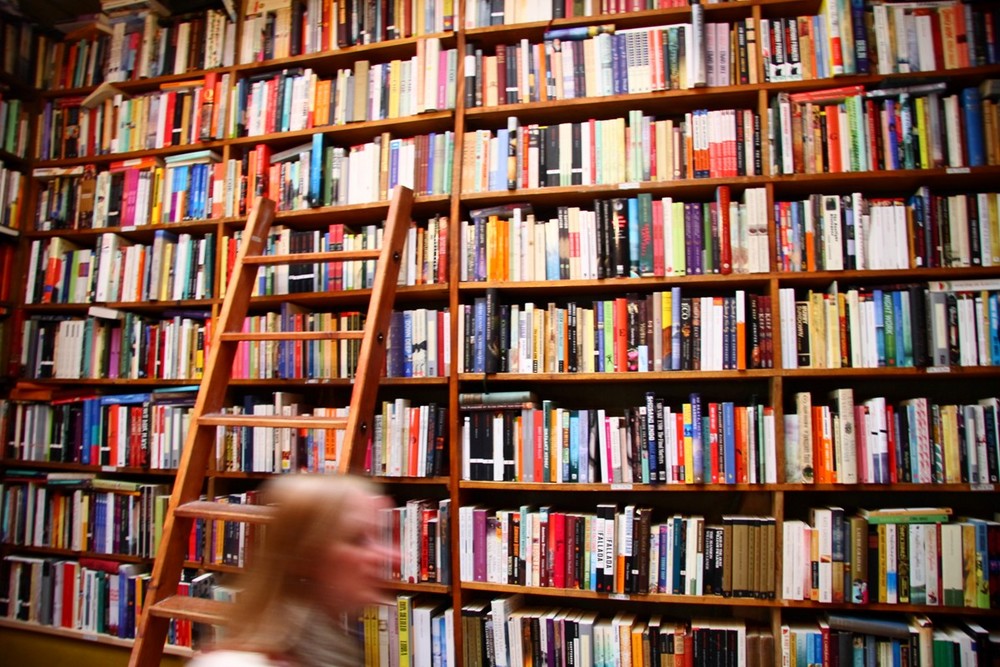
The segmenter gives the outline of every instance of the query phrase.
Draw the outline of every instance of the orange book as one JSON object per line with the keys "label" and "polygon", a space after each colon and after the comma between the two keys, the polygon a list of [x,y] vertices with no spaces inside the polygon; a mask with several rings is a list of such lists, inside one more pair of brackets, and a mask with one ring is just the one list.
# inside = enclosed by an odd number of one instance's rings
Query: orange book
{"label": "orange book", "polygon": [[824,106],[824,110],[827,127],[827,137],[826,144],[828,155],[829,172],[833,173],[839,173],[843,171],[840,144],[840,123],[839,106],[835,104]]}
{"label": "orange book", "polygon": [[734,430],[735,446],[735,458],[736,482],[739,484],[749,483],[749,478],[747,462],[747,429],[748,425],[747,418],[747,407],[740,406],[736,406],[734,410],[735,418]]}
{"label": "orange book", "polygon": [[422,427],[420,417],[420,409],[415,407],[410,409],[410,420],[408,450],[409,453],[407,458],[408,464],[408,469],[407,476],[414,477],[418,476],[420,431]]}

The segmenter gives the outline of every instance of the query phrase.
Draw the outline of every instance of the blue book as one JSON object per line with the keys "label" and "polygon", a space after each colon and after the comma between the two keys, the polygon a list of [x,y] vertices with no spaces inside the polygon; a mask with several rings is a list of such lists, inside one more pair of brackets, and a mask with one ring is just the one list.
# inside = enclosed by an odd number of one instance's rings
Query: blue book
{"label": "blue book", "polygon": [[898,169],[902,166],[899,158],[900,153],[896,128],[896,112],[895,114],[896,101],[889,97],[885,102],[886,117],[888,124],[888,132],[890,148],[889,153],[890,164],[886,165],[886,169]]}
{"label": "blue book", "polygon": [[962,112],[962,123],[965,133],[965,141],[968,158],[968,166],[984,166],[986,162],[984,135],[984,129],[981,98],[978,87],[968,87],[962,90],[960,101]]}
{"label": "blue book", "polygon": [[882,290],[877,289],[873,291],[872,296],[874,303],[875,330],[876,338],[876,345],[878,366],[882,367],[887,365],[886,355],[886,348],[884,325],[884,313],[883,294]]}
{"label": "blue book", "polygon": [[290,119],[292,99],[292,92],[294,76],[285,76],[283,82],[283,98],[281,102],[281,117],[280,122],[275,129],[278,131],[287,131],[291,128]]}
{"label": "blue book", "polygon": [[[413,371],[413,330],[412,311],[403,311],[403,370],[402,377],[412,377]],[[481,367],[474,372],[483,372]],[[474,359],[478,359],[478,355],[474,355]],[[483,308],[483,314],[485,317],[485,308]],[[485,299],[482,305],[485,307]]]}
{"label": "blue book", "polygon": [[398,182],[399,174],[399,157],[402,144],[402,139],[391,139],[389,146],[389,162],[388,187],[390,192]]}
{"label": "blue book", "polygon": [[[473,322],[474,326],[473,365],[472,371],[476,373],[481,373],[485,372],[485,361],[486,343],[485,339],[486,325],[486,301],[485,297],[479,297],[474,300]],[[412,337],[412,324],[407,316],[407,327]],[[412,373],[412,365],[409,373],[406,374],[408,378]]]}
{"label": "blue book", "polygon": [[666,586],[667,576],[666,567],[668,542],[667,544],[668,531],[666,525],[661,525],[659,531],[658,540],[659,538],[659,560],[658,564],[659,578],[658,577],[659,584],[656,592],[663,593],[667,592]]}
{"label": "blue book", "polygon": [[687,593],[684,589],[684,577],[687,571],[684,567],[685,561],[685,518],[679,517],[672,517],[673,525],[673,556],[672,593],[678,595]]}
{"label": "blue book", "polygon": [[644,482],[659,481],[659,475],[660,463],[658,460],[658,449],[656,427],[656,405],[655,394],[652,392],[645,392],[646,419],[646,426],[647,438],[646,447],[648,451],[648,456],[643,458],[648,459],[648,463],[644,467]]}
{"label": "blue book", "polygon": [[[491,170],[489,174],[489,191],[502,191],[507,190],[507,152],[509,141],[509,130],[505,128],[499,128],[497,131],[497,139],[493,149],[495,152],[493,164],[497,165],[495,169]],[[434,181],[428,180],[429,185]]]}
{"label": "blue book", "polygon": [[637,198],[633,197],[627,200],[628,239],[629,245],[629,277],[640,277],[640,232],[639,209],[639,202]]}
{"label": "blue book", "polygon": [[736,484],[736,466],[735,453],[736,449],[735,434],[735,407],[734,402],[722,402],[722,429],[723,445],[721,449],[724,453],[724,463],[723,470],[726,484]]}
{"label": "blue book", "polygon": [[988,296],[989,338],[990,364],[995,366],[1000,364],[1000,293],[994,292]]}
{"label": "blue book", "polygon": [[625,94],[628,92],[627,87],[628,83],[627,79],[626,60],[626,34],[617,33],[612,35],[612,50],[611,59],[613,78],[613,95]]}
{"label": "blue book", "polygon": [[322,170],[324,135],[318,132],[313,135],[312,142],[312,149],[310,155],[310,179],[308,197],[308,203],[310,207],[317,207],[321,205],[322,178]]}
{"label": "blue book", "polygon": [[[904,318],[903,307],[903,292],[900,290],[895,290],[891,292],[893,317],[895,326],[895,363],[896,367],[912,366],[912,343],[908,346],[904,343],[909,336],[909,317]],[[909,350],[910,363],[907,363],[907,346]]]}
{"label": "blue book", "polygon": [[569,444],[568,471],[564,471],[564,481],[576,482],[580,482],[580,422],[579,411],[578,410],[567,411],[569,423],[569,433],[570,439]]}

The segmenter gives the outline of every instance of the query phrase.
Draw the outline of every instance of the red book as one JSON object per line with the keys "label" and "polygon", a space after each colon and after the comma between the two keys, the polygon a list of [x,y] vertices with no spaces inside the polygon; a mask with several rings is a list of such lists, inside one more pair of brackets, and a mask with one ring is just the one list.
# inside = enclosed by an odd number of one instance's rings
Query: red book
{"label": "red book", "polygon": [[732,274],[732,249],[730,236],[731,232],[730,207],[731,199],[730,189],[728,185],[720,185],[716,191],[716,201],[720,224],[720,235],[719,244],[720,252],[720,274]]}
{"label": "red book", "polygon": [[538,409],[532,409],[529,414],[532,420],[533,448],[533,479],[523,481],[543,482],[544,458],[544,450],[543,446],[544,436],[544,413]]}
{"label": "red book", "polygon": [[166,96],[166,107],[164,112],[165,124],[165,130],[163,134],[163,147],[168,147],[172,145],[173,129],[174,126],[173,121],[175,114],[176,99],[177,95],[175,91],[169,91]]}
{"label": "red book", "polygon": [[654,276],[659,277],[665,276],[664,238],[663,201],[655,198],[652,202],[653,246],[653,264]]}
{"label": "red book", "polygon": [[557,588],[566,588],[566,515],[560,512],[556,512],[549,515],[549,528],[552,538],[550,543],[552,547],[550,555],[552,562],[549,579],[551,586]]}
{"label": "red book", "polygon": [[619,297],[614,300],[613,316],[614,346],[614,372],[626,372],[628,368],[628,299],[625,297]]}
{"label": "red book", "polygon": [[719,404],[713,402],[708,404],[709,420],[709,435],[711,463],[711,483],[720,483],[720,477],[719,425]]}
{"label": "red book", "polygon": [[[448,217],[441,217],[438,221],[438,237],[437,241],[438,253],[437,273],[436,282],[441,283],[447,282],[448,278]],[[442,341],[443,337],[439,336]]]}
{"label": "red book", "polygon": [[885,410],[885,417],[888,451],[888,471],[890,483],[896,483],[899,481],[897,473],[897,439],[896,437],[894,407],[887,402]]}
{"label": "red book", "polygon": [[63,627],[70,628],[75,628],[75,623],[73,611],[75,602],[79,588],[79,564],[74,561],[63,561],[56,566],[62,568],[62,611],[61,618],[56,621]]}

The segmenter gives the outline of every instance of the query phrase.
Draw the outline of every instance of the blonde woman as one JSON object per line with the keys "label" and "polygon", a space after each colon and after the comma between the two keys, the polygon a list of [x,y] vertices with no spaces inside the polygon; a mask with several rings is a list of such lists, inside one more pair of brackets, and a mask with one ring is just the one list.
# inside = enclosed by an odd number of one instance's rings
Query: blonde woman
{"label": "blonde woman", "polygon": [[188,667],[352,667],[363,664],[362,645],[344,629],[344,617],[386,599],[381,588],[381,573],[389,553],[378,540],[378,512],[390,503],[363,479],[345,476],[298,475],[275,478],[266,484],[264,491],[265,502],[278,506],[276,517],[267,527],[263,544],[257,550],[224,639],[215,650],[196,656]]}

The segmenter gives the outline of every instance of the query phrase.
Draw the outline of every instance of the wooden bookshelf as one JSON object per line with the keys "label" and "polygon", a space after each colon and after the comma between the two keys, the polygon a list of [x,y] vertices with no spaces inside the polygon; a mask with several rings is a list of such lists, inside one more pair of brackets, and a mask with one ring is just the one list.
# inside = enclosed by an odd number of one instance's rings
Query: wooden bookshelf
{"label": "wooden bookshelf", "polygon": [[[788,81],[765,81],[760,21],[817,15],[826,4],[816,0],[741,0],[703,6],[705,22],[734,24],[751,18],[757,27],[755,83],[480,106],[466,105],[466,60],[477,48],[489,56],[498,45],[540,44],[549,29],[614,25],[617,30],[670,26],[691,21],[691,7],[652,10],[484,27],[466,27],[464,2],[456,11],[455,30],[250,63],[239,63],[239,36],[235,65],[114,83],[129,96],[153,93],[163,86],[228,74],[231,103],[239,81],[303,67],[328,80],[361,59],[376,64],[415,57],[423,39],[440,39],[441,49],[457,49],[454,107],[404,116],[245,136],[229,132],[222,138],[152,149],[55,160],[17,157],[0,150],[0,161],[13,168],[96,166],[100,172],[114,162],[145,157],[164,158],[207,149],[218,152],[224,162],[241,159],[262,144],[277,153],[323,136],[324,146],[348,149],[385,136],[402,139],[449,131],[454,135],[449,193],[415,196],[413,219],[421,230],[437,215],[448,221],[446,282],[399,286],[396,309],[450,311],[450,369],[436,377],[387,377],[382,380],[379,400],[408,399],[415,405],[433,402],[448,409],[448,474],[420,478],[376,476],[375,480],[401,504],[418,497],[451,500],[451,584],[388,584],[389,590],[449,601],[458,616],[464,604],[521,593],[538,604],[597,609],[609,618],[619,610],[668,606],[672,620],[710,615],[746,619],[772,633],[779,665],[781,627],[792,620],[814,620],[830,610],[866,616],[924,614],[936,619],[968,618],[996,630],[997,609],[882,603],[859,605],[782,599],[783,524],[793,520],[809,521],[809,508],[842,504],[848,517],[854,510],[916,503],[959,507],[979,518],[992,519],[999,510],[994,482],[799,483],[787,481],[785,462],[795,444],[786,440],[783,419],[796,414],[796,393],[811,392],[814,405],[826,405],[829,390],[850,387],[856,404],[883,395],[891,405],[918,396],[937,402],[972,401],[996,391],[1000,365],[851,368],[783,368],[779,300],[783,289],[824,292],[833,283],[861,288],[958,280],[1000,281],[1000,265],[866,270],[781,271],[776,257],[779,231],[773,212],[776,204],[816,194],[903,198],[926,186],[945,195],[997,191],[1000,157],[986,165],[823,173],[772,173],[769,106],[779,95],[821,91],[855,84],[870,89],[944,81],[950,94],[1000,76],[1000,64],[900,73],[871,73]],[[624,594],[460,580],[460,507],[477,504],[495,511],[521,506],[524,500],[588,516],[601,502],[652,506],[656,521],[674,514],[702,513],[706,523],[719,523],[724,512],[768,515],[777,522],[774,599],[652,594]],[[696,391],[706,400],[762,405],[774,411],[775,482],[693,483],[486,481],[463,478],[463,416],[460,393],[524,389],[568,409],[604,407],[617,415],[649,390],[675,407]],[[673,289],[702,296],[742,294],[771,299],[773,324],[773,368],[568,373],[486,373],[458,367],[466,341],[458,339],[460,309],[495,291],[504,304],[586,303]],[[749,189],[764,189],[769,269],[758,273],[715,273],[593,279],[461,280],[461,269],[469,254],[458,232],[475,209],[529,203],[540,220],[555,218],[559,207],[589,208],[596,201],[649,195],[698,205],[710,204],[721,186],[730,188],[734,202]],[[512,116],[523,126],[624,119],[633,109],[656,119],[682,120],[685,113],[700,110],[750,109],[759,117],[762,174],[693,178],[470,191],[461,191],[466,132],[503,130]],[[242,216],[228,215],[161,225],[88,229],[33,230],[40,183],[32,178],[16,235],[0,235],[0,244],[15,244],[22,256],[9,305],[26,317],[87,317],[89,303],[23,303],[30,243],[61,237],[92,250],[105,232],[139,243],[152,244],[160,229],[215,239],[214,280],[217,289],[227,261],[222,241],[242,228]],[[325,233],[334,222],[354,227],[379,224],[388,212],[388,200],[281,210],[274,223],[297,232]],[[346,400],[349,378],[239,379],[230,381],[229,393],[235,406],[246,397],[290,391],[329,405]],[[251,300],[250,315],[276,313],[287,303],[317,312],[346,313],[367,300],[369,289],[264,295]],[[154,483],[170,481],[173,470],[20,460],[4,453],[0,471],[79,472]],[[149,391],[197,384],[197,379],[32,379],[45,389],[106,394]],[[218,288],[209,299],[100,303],[156,320],[173,311],[197,311],[214,322],[222,299]],[[207,496],[244,492],[258,486],[271,472],[209,470]],[[35,101],[35,114],[46,103],[90,95],[98,86],[37,90],[0,73],[0,85]],[[4,544],[0,553],[85,557],[101,555]],[[89,640],[85,634],[2,620],[0,625]],[[230,574],[239,568],[201,562],[206,570]],[[455,623],[455,645],[463,645],[463,624]],[[0,314],[0,327],[11,328],[13,318]],[[0,396],[7,396],[9,384],[0,384]]]}

